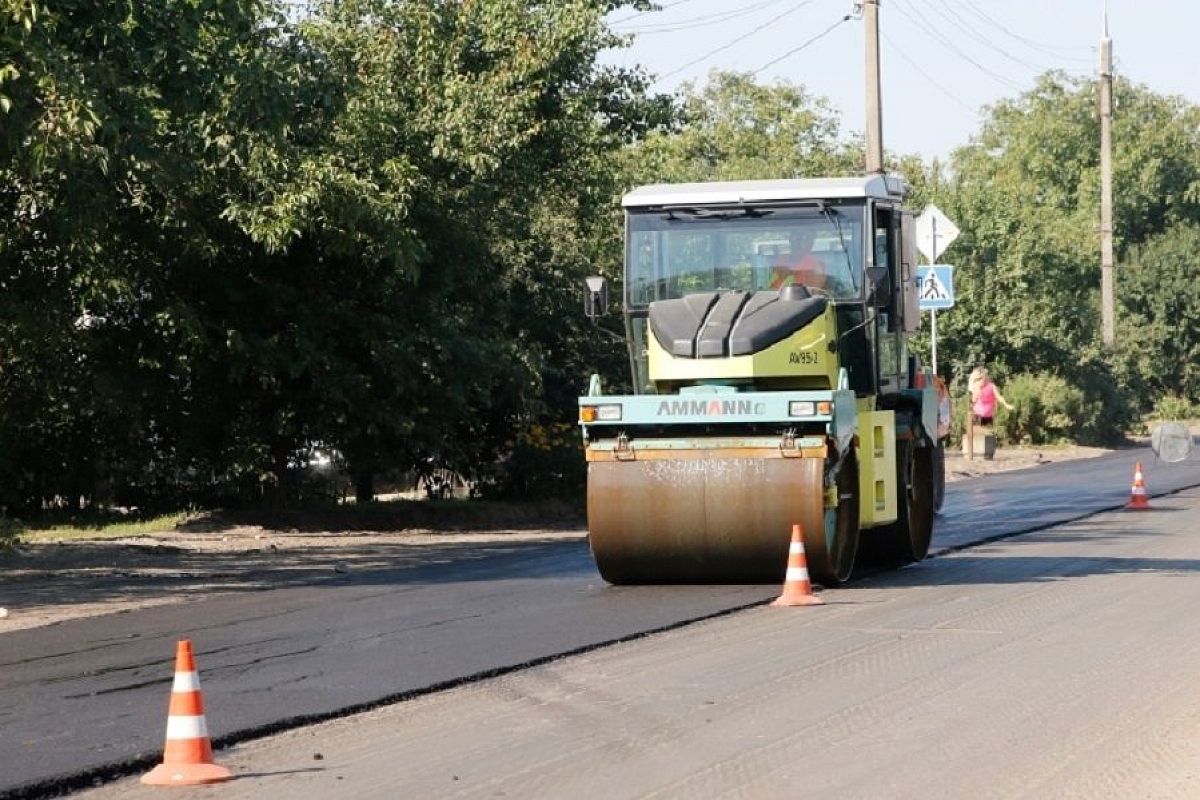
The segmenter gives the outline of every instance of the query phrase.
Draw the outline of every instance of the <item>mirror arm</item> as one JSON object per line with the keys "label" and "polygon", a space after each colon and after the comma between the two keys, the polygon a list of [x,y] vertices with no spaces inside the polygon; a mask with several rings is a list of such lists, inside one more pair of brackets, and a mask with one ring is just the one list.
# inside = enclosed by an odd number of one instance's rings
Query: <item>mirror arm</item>
{"label": "mirror arm", "polygon": [[625,336],[616,332],[612,331],[600,324],[599,318],[592,317],[591,320],[593,328],[622,344],[627,344],[627,340]]}

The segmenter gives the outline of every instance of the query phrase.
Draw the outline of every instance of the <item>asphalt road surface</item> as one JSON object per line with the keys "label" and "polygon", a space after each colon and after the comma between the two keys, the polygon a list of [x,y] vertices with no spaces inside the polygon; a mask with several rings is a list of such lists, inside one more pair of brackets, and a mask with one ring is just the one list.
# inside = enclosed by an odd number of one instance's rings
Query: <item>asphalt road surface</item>
{"label": "asphalt road surface", "polygon": [[[1116,512],[958,552],[863,581],[830,595],[824,607],[791,609],[757,608],[368,713],[242,745],[221,756],[242,777],[205,795],[239,800],[264,797],[379,798],[799,798],[960,800],[964,798],[1195,798],[1200,796],[1200,614],[1196,614],[1200,489],[1157,501],[1155,512]],[[91,800],[161,796],[131,780],[84,794]]]}
{"label": "asphalt road surface", "polygon": [[[0,794],[33,794],[140,767],[155,760],[161,746],[175,640],[187,636],[194,640],[208,708],[209,729],[218,742],[243,740],[276,729],[445,688],[458,682],[545,663],[528,674],[547,674],[579,659],[557,662],[554,658],[755,605],[775,595],[778,587],[608,587],[598,578],[582,541],[445,549],[437,563],[345,575],[317,585],[207,598],[199,601],[0,635]],[[1128,452],[951,484],[934,543],[943,556],[915,567],[870,578],[827,596],[839,606],[893,608],[891,600],[861,599],[873,592],[896,592],[897,606],[917,615],[924,607],[964,602],[973,607],[975,592],[940,601],[932,592],[959,585],[928,572],[968,563],[999,543],[952,554],[969,545],[1124,504],[1135,458],[1145,461],[1150,492],[1157,495],[1200,483],[1200,462],[1155,466],[1148,451]],[[978,576],[978,583],[1000,586],[1052,583],[1059,568],[1074,576],[1078,561],[1050,552],[1031,561],[985,558],[975,569],[998,573],[1018,566],[1013,575]],[[696,630],[740,630],[741,620],[767,611],[755,610],[581,657],[585,664],[660,641],[685,641]],[[802,643],[790,656],[754,653],[752,660],[805,656],[817,671],[827,656],[862,680],[875,673],[854,664],[853,649],[835,658],[823,638]],[[888,658],[906,658],[904,652],[878,652],[863,642],[869,664],[889,674]],[[1151,512],[1137,516],[1137,530],[1182,515]],[[445,702],[453,691],[394,706],[397,711]],[[515,672],[497,682],[474,683],[455,691],[469,693],[522,678]],[[333,769],[307,766],[304,776],[333,775]],[[922,635],[930,621],[912,623],[915,638],[940,639]],[[854,623],[893,632],[896,622]],[[650,784],[629,784],[634,794],[658,791]],[[1193,569],[1150,565],[1151,574]],[[612,743],[614,755],[633,746],[631,740]],[[900,747],[905,736],[877,733]],[[581,708],[578,722],[586,728],[591,712]],[[757,640],[741,648],[740,660],[759,645]],[[628,706],[631,725],[641,717],[635,706]],[[377,778],[378,792],[390,784]],[[855,637],[833,636],[842,644]]]}

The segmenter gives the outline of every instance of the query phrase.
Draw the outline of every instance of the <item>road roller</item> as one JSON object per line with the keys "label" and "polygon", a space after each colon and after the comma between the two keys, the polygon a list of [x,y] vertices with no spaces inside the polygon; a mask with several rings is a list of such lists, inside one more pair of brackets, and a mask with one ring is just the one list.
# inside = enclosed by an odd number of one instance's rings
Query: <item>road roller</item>
{"label": "road roller", "polygon": [[[913,215],[902,206],[909,187],[899,175],[652,185],[624,195],[626,231],[622,307],[632,386],[628,393],[606,394],[598,375],[578,402],[587,469],[587,512],[590,549],[603,579],[613,584],[781,582],[793,525],[801,526],[810,575],[821,585],[834,586],[850,580],[860,555],[900,562],[920,560],[928,554],[934,515],[935,456],[938,451],[938,400],[931,377],[908,351],[907,336],[919,327]],[[599,324],[609,305],[606,279],[587,278],[585,312]]]}

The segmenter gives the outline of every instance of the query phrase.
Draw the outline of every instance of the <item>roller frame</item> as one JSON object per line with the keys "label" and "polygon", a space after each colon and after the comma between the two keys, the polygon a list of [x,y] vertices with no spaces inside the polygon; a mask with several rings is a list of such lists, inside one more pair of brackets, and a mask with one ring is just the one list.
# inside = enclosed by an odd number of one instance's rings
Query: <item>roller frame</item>
{"label": "roller frame", "polygon": [[[588,465],[588,507],[590,542],[601,576],[611,583],[743,583],[776,582],[782,579],[792,524],[803,524],[811,572],[816,580],[829,586],[847,580],[854,553],[832,556],[836,526],[851,512],[854,520],[853,547],[857,546],[857,489],[843,486],[842,511],[838,512],[837,472],[852,454],[858,407],[853,392],[837,390],[778,392],[686,392],[676,395],[604,396],[597,393],[580,399],[580,406],[621,405],[621,419],[583,423]],[[793,416],[791,402],[832,403],[832,414]],[[775,435],[727,435],[748,425],[783,430]]]}

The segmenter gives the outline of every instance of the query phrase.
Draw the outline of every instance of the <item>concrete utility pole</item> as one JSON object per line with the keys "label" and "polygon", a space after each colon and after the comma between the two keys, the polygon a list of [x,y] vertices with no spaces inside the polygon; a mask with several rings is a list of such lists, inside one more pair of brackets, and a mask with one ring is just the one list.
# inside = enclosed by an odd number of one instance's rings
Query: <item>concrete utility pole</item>
{"label": "concrete utility pole", "polygon": [[880,0],[863,0],[863,13],[866,47],[866,154],[865,165],[867,173],[883,173],[882,114],[881,101],[878,15]]}
{"label": "concrete utility pole", "polygon": [[1103,25],[1103,35],[1100,42],[1100,84],[1099,88],[1101,140],[1100,164],[1101,172],[1101,218],[1100,222],[1101,256],[1102,341],[1105,346],[1111,348],[1115,340],[1113,265],[1112,176],[1112,149],[1111,128],[1113,111],[1112,98],[1112,42],[1108,34],[1107,7],[1105,3]]}

